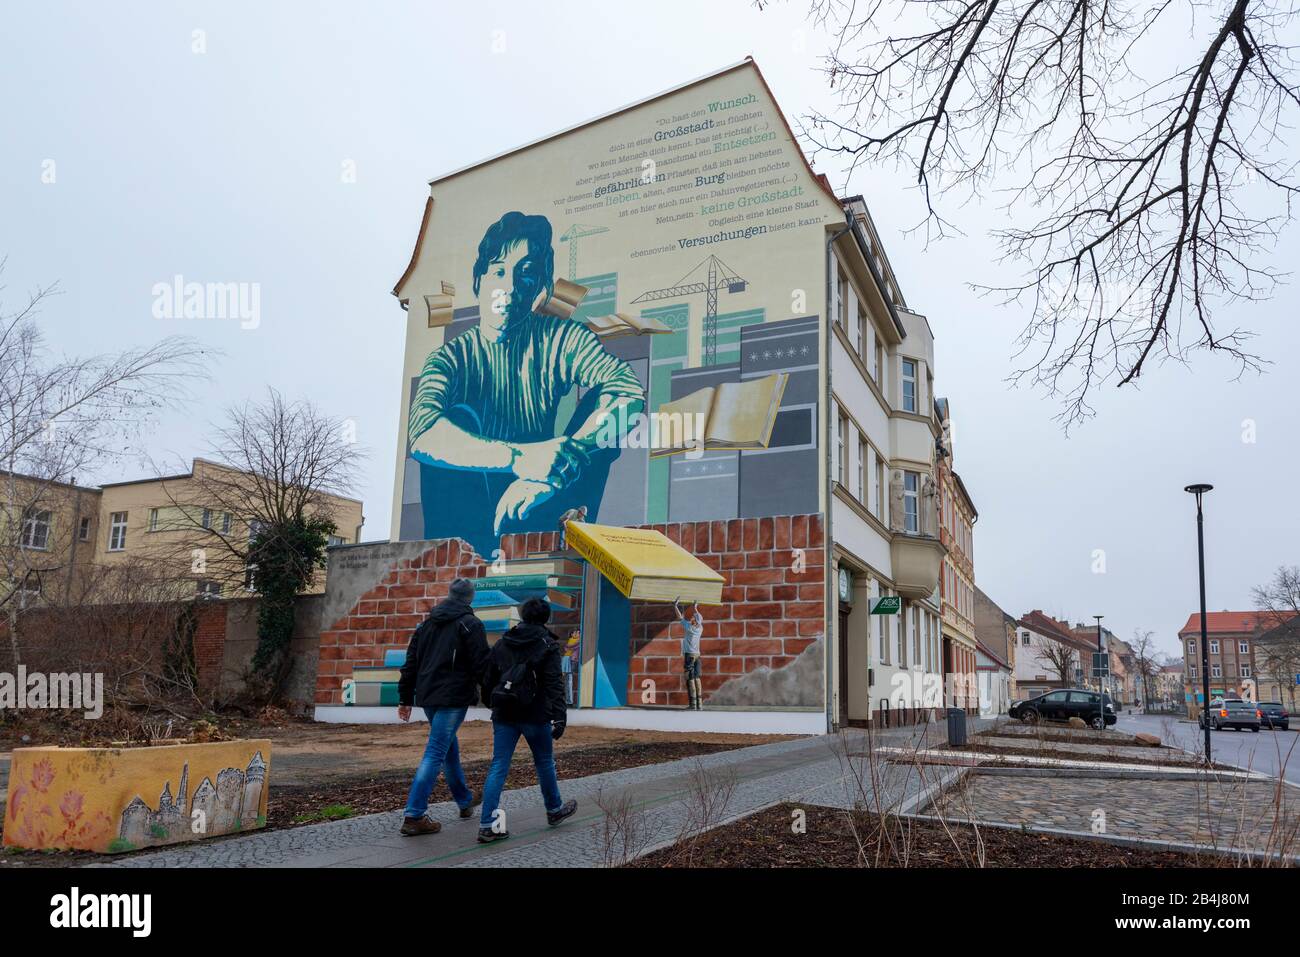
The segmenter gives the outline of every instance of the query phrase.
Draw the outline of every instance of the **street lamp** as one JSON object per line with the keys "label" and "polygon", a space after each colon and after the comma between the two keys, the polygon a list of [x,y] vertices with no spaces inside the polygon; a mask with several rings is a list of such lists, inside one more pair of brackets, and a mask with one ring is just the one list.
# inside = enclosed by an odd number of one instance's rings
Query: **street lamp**
{"label": "street lamp", "polygon": [[1186,486],[1184,490],[1196,498],[1199,575],[1201,635],[1200,648],[1202,669],[1202,686],[1203,698],[1200,717],[1204,733],[1205,756],[1207,763],[1211,760],[1211,738],[1210,727],[1206,716],[1209,703],[1209,670],[1207,628],[1203,523],[1202,498],[1204,494],[1213,489],[1212,485],[1203,483]]}

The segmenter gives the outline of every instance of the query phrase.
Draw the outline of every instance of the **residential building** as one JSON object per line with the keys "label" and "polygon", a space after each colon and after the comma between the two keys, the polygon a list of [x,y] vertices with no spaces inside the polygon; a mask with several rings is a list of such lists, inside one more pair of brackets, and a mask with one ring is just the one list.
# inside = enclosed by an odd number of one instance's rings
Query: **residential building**
{"label": "residential building", "polygon": [[1029,698],[1053,689],[1086,686],[1085,668],[1090,671],[1092,653],[1096,651],[1096,643],[1083,640],[1068,625],[1036,609],[1022,616],[1017,623],[1017,643],[1015,659],[1015,679],[1020,698]]}
{"label": "residential building", "polygon": [[[21,545],[26,565],[41,570],[39,586],[27,585],[34,601],[38,593],[48,600],[66,600],[95,568],[122,568],[132,562],[149,563],[161,579],[173,584],[191,582],[194,594],[207,597],[241,595],[255,587],[242,568],[230,573],[220,539],[249,540],[254,530],[246,519],[205,501],[205,489],[241,482],[239,470],[198,457],[187,473],[111,483],[93,487],[43,481],[29,476],[0,476],[0,488],[12,487],[14,500],[23,502],[24,533]],[[338,526],[330,545],[348,544],[357,540],[363,521],[361,501],[326,494],[320,498]],[[323,591],[323,575],[318,575],[310,591]]]}
{"label": "residential building", "polygon": [[1185,704],[1184,691],[1184,665],[1180,662],[1171,662],[1161,666],[1156,673],[1156,703],[1163,707],[1180,707]]}
{"label": "residential building", "polygon": [[1294,711],[1297,705],[1297,688],[1300,684],[1300,616],[1291,615],[1279,622],[1274,621],[1284,616],[1262,615],[1254,642],[1257,670],[1256,675],[1257,701],[1285,702]]}
{"label": "residential building", "polygon": [[942,431],[937,447],[937,491],[941,542],[946,549],[940,579],[942,610],[943,671],[947,706],[970,709],[978,703],[979,695],[972,682],[978,672],[978,653],[975,624],[975,576],[973,566],[973,528],[979,516],[964,483],[954,467],[954,448],[949,399],[941,398],[935,401],[936,416],[941,423]]}
{"label": "residential building", "polygon": [[[1104,681],[1105,689],[1112,697],[1117,707],[1130,706],[1137,700],[1138,670],[1136,660],[1131,647],[1108,628],[1102,626],[1101,633],[1103,644],[1109,656],[1110,676]],[[1081,642],[1088,644],[1093,652],[1097,651],[1097,624],[1076,623],[1072,631]],[[1085,659],[1085,683],[1095,690],[1098,681],[1091,674],[1092,661],[1090,657]]]}
{"label": "residential building", "polygon": [[[491,562],[507,577],[514,561],[554,548],[560,516],[582,507],[586,522],[658,534],[722,576],[720,602],[705,607],[700,680],[706,710],[688,720],[817,733],[865,721],[909,721],[944,704],[937,489],[934,342],[930,321],[906,300],[863,196],[840,196],[810,165],[755,63],[748,60],[431,181],[414,250],[393,292],[405,312],[405,355],[396,395],[398,442],[391,541],[383,550],[347,549],[352,568],[371,560],[373,583],[410,582],[416,609],[442,595],[443,576]],[[598,563],[586,563],[582,588],[557,625],[573,635],[577,708],[618,709],[618,720],[672,728],[689,695],[681,677],[681,628],[668,605],[621,594]],[[405,618],[372,610],[349,612],[323,634],[317,714],[325,720],[352,720],[342,691],[354,665],[381,664]],[[681,415],[683,409],[708,409],[696,446],[658,444],[637,417]],[[708,416],[744,409],[765,425],[740,443],[710,440]],[[331,577],[330,604],[345,610],[372,605],[357,573]],[[536,338],[551,365],[513,361],[515,343]]]}
{"label": "residential building", "polygon": [[[1280,700],[1283,678],[1272,667],[1261,688],[1259,663],[1256,654],[1257,638],[1284,623],[1274,613],[1259,611],[1225,611],[1206,614],[1210,696],[1237,695],[1254,700]],[[1203,684],[1200,612],[1191,614],[1179,633],[1184,665],[1185,694],[1189,709],[1198,713],[1203,699]],[[1269,662],[1278,660],[1276,655]]]}
{"label": "residential building", "polygon": [[[981,678],[980,690],[981,708],[983,714],[985,699],[993,703],[1001,699],[995,691],[1001,687],[1006,704],[993,712],[1003,714],[1011,702],[1019,699],[1020,693],[1015,680],[1015,658],[1017,646],[1017,621],[976,586],[974,619],[977,648],[977,668]],[[989,687],[985,690],[986,681]]]}

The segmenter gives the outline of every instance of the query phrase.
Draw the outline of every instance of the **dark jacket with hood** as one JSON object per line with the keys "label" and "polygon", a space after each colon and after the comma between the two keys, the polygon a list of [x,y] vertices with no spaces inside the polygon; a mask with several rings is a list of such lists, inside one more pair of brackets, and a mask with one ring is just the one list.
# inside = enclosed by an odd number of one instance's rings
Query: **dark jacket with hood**
{"label": "dark jacket with hood", "polygon": [[398,689],[400,704],[426,708],[460,708],[475,705],[478,697],[478,682],[489,653],[484,627],[467,602],[449,598],[437,604],[415,631],[409,643],[405,662],[402,667]]}
{"label": "dark jacket with hood", "polygon": [[518,661],[533,660],[536,677],[537,692],[530,706],[521,713],[503,714],[493,708],[493,720],[524,724],[542,724],[554,721],[564,723],[566,719],[566,702],[561,660],[561,642],[549,629],[541,625],[522,623],[508,630],[492,648],[482,677],[482,701],[490,707],[492,692],[504,674]]}

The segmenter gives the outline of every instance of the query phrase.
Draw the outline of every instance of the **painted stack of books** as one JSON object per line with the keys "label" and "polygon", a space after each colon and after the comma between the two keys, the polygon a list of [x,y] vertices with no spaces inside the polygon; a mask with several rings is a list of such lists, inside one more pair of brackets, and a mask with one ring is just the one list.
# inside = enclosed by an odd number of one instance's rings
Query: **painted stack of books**
{"label": "painted stack of books", "polygon": [[529,553],[525,558],[507,562],[502,566],[494,566],[493,573],[476,580],[475,614],[484,622],[489,644],[493,644],[507,630],[519,621],[518,606],[531,597],[545,598],[556,612],[577,610],[582,582],[582,564],[571,551]]}
{"label": "painted stack of books", "polygon": [[353,685],[353,704],[360,706],[394,706],[398,704],[398,685],[401,667],[405,661],[406,651],[402,650],[386,650],[382,666],[354,666],[352,675]]}

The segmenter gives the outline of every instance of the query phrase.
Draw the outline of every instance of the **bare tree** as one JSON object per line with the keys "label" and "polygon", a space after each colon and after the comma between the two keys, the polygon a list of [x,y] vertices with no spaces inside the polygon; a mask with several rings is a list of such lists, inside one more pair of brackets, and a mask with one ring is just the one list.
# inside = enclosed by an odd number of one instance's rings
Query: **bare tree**
{"label": "bare tree", "polygon": [[164,482],[175,528],[186,533],[175,541],[184,562],[202,562],[203,578],[226,585],[243,585],[259,594],[259,644],[252,663],[263,683],[255,694],[274,698],[288,672],[287,645],[293,629],[293,599],[309,586],[324,563],[325,546],[338,528],[338,498],[353,492],[364,453],[343,422],[326,415],[306,400],[290,401],[271,388],[266,399],[229,408],[224,425],[218,426],[210,453],[215,462],[205,462],[183,486]]}
{"label": "bare tree", "polygon": [[76,480],[87,472],[133,453],[132,444],[164,410],[177,406],[186,396],[189,383],[206,375],[201,352],[190,340],[175,337],[117,354],[67,358],[54,356],[47,345],[37,319],[42,304],[58,292],[56,284],[36,289],[16,311],[6,312],[0,305],[0,600],[13,664],[21,662],[22,615],[29,609],[70,593],[78,557],[81,517],[89,516]]}
{"label": "bare tree", "polygon": [[1075,673],[1078,666],[1078,652],[1069,645],[1046,638],[1037,637],[1034,641],[1035,650],[1040,660],[1050,672],[1056,675],[1061,687],[1071,687],[1074,683]]}
{"label": "bare tree", "polygon": [[1131,645],[1133,662],[1142,684],[1142,697],[1143,713],[1147,713],[1157,684],[1157,677],[1162,667],[1160,655],[1155,646],[1155,632],[1150,630],[1135,629]]}
{"label": "bare tree", "polygon": [[[1090,390],[1107,381],[1134,383],[1152,359],[1183,358],[1196,348],[1221,351],[1234,359],[1241,373],[1263,362],[1245,349],[1249,331],[1215,329],[1216,309],[1269,295],[1280,275],[1258,259],[1290,217],[1294,164],[1284,139],[1299,103],[1292,46],[1284,40],[1298,13],[1286,0],[1212,0],[1188,5],[1152,0],[811,0],[812,15],[836,36],[824,70],[842,100],[836,115],[813,114],[805,132],[816,150],[850,155],[850,172],[861,162],[887,162],[913,169],[925,203],[925,226],[930,237],[952,230],[939,208],[996,189],[1004,196],[1007,227],[994,232],[1006,256],[1027,269],[1018,284],[976,287],[1033,308],[1021,337],[1013,381],[1027,380],[1061,399],[1066,427],[1092,414]],[[1185,59],[1166,64],[1170,35],[1193,37]]]}
{"label": "bare tree", "polygon": [[1257,608],[1267,613],[1261,617],[1255,636],[1256,664],[1262,675],[1289,689],[1291,709],[1296,708],[1295,675],[1300,674],[1300,566],[1278,566],[1270,582],[1251,591]]}

